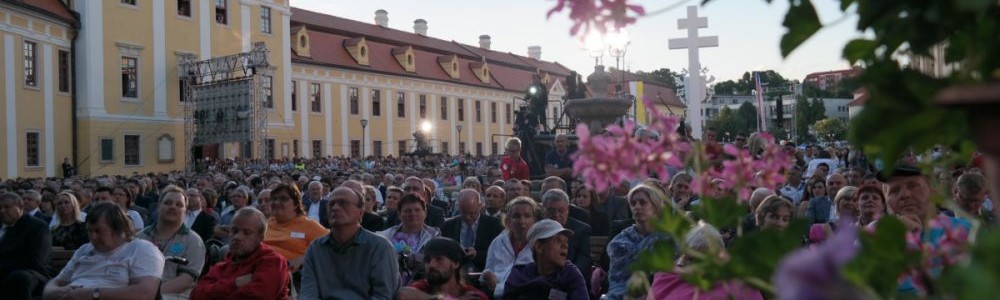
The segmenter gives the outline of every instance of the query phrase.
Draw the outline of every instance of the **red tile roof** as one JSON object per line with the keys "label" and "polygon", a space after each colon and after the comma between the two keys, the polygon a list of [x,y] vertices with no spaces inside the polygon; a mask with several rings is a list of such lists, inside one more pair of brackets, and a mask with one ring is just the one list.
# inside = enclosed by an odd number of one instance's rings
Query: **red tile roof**
{"label": "red tile roof", "polygon": [[[291,28],[303,26],[307,28],[311,43],[311,57],[300,57],[293,51],[293,62],[369,71],[379,73],[414,77],[519,92],[526,90],[531,83],[533,74],[538,71],[560,78],[568,76],[571,70],[557,63],[536,60],[513,54],[489,50],[394,29],[292,7]],[[369,46],[369,66],[363,66],[356,63],[343,47],[343,40],[365,37]],[[398,64],[393,56],[393,50],[407,46],[413,46],[415,58],[416,72],[407,72]],[[460,77],[453,80],[438,64],[438,60],[451,58],[453,54],[458,57]],[[484,59],[489,65],[491,80],[487,83],[482,83],[470,70],[470,64],[481,63]]]}
{"label": "red tile roof", "polygon": [[656,104],[663,104],[685,108],[687,106],[679,100],[674,89],[667,87],[647,82],[645,82],[643,90],[645,95],[653,98],[649,99]]}
{"label": "red tile roof", "polygon": [[69,23],[72,27],[78,27],[78,21],[75,16],[71,13],[69,8],[64,5],[62,1],[56,0],[8,0],[3,2],[11,3],[17,5],[21,5],[31,9]]}

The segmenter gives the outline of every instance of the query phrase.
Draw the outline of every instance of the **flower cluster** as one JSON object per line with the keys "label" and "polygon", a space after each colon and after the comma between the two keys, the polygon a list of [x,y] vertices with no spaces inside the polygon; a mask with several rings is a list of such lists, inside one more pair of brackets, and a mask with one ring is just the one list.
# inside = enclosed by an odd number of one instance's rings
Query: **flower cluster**
{"label": "flower cluster", "polygon": [[654,111],[649,129],[659,133],[659,138],[642,138],[633,135],[637,127],[633,121],[627,121],[622,125],[609,125],[602,134],[591,133],[585,124],[578,125],[576,132],[579,138],[578,149],[574,154],[574,173],[582,176],[587,184],[598,191],[602,191],[625,180],[644,179],[654,174],[661,178],[669,178],[671,169],[682,168],[683,159],[688,151],[688,145],[682,141],[676,130],[680,122],[678,118],[660,115]]}
{"label": "flower cluster", "polygon": [[859,250],[855,243],[858,235],[858,230],[850,221],[840,222],[836,234],[814,248],[803,248],[787,255],[778,264],[773,280],[778,298],[783,299],[858,299],[862,298],[858,291],[846,280],[840,270],[858,254]]}
{"label": "flower cluster", "polygon": [[[642,6],[628,4],[628,0],[558,0],[556,6],[548,11],[547,17],[568,7],[570,12],[569,17],[574,23],[570,30],[570,35],[576,35],[582,27],[586,34],[592,27],[600,32],[607,32],[608,26],[610,26],[614,29],[619,29],[635,22],[637,16],[645,15],[645,11]],[[635,15],[630,15],[631,11]]]}
{"label": "flower cluster", "polygon": [[[692,184],[692,189],[700,195],[721,196],[712,194],[711,189],[716,188],[724,190],[734,191],[740,200],[748,200],[750,194],[754,188],[764,187],[774,190],[781,187],[785,179],[785,173],[793,163],[793,158],[786,152],[775,144],[773,137],[766,133],[760,133],[756,138],[760,139],[762,148],[756,157],[749,149],[739,149],[732,145],[728,144],[724,146],[724,153],[728,158],[719,165],[709,168],[697,176],[696,180]],[[717,182],[718,186],[711,186],[713,180]]]}
{"label": "flower cluster", "polygon": [[908,232],[906,238],[910,250],[922,252],[923,259],[918,267],[909,269],[900,280],[905,281],[910,279],[914,288],[922,291],[926,291],[928,277],[937,277],[943,268],[955,265],[966,260],[968,256],[967,250],[969,243],[969,223],[943,215],[939,215],[927,222],[927,226],[923,232]]}

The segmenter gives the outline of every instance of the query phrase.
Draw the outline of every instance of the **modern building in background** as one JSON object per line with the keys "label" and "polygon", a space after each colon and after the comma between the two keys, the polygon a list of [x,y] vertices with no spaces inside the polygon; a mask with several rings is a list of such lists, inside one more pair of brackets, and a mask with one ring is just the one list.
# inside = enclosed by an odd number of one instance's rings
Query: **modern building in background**
{"label": "modern building in background", "polygon": [[334,156],[397,155],[414,150],[413,133],[424,130],[435,153],[501,154],[505,135],[512,133],[514,114],[535,74],[549,87],[550,111],[558,116],[569,68],[541,60],[541,46],[529,47],[527,56],[492,50],[489,35],[479,36],[478,47],[428,36],[428,21],[415,20],[413,32],[388,27],[388,13],[379,9],[372,24],[290,7],[288,0],[143,1],[139,0],[73,1],[69,0],[0,1],[0,42],[4,53],[1,91],[6,105],[0,106],[6,116],[0,138],[9,145],[0,151],[0,164],[4,177],[62,176],[59,165],[68,157],[82,175],[125,174],[183,170],[187,159],[217,159],[248,156],[250,147],[240,143],[207,144],[192,153],[185,130],[185,85],[178,67],[181,57],[192,56],[204,60],[247,52],[259,42],[268,49],[269,70],[254,70],[264,75],[261,85],[268,124],[262,152],[253,156],[268,158],[308,158]]}
{"label": "modern building in background", "polygon": [[810,85],[822,91],[826,91],[836,89],[841,81],[846,78],[853,77],[860,73],[860,68],[854,68],[850,69],[839,70],[809,73],[803,80],[803,85]]}

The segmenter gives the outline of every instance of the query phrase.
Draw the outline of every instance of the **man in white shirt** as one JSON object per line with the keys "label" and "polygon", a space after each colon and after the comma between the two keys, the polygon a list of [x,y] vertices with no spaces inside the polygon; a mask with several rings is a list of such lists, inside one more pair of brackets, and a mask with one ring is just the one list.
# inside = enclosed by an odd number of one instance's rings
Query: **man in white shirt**
{"label": "man in white shirt", "polygon": [[794,165],[787,173],[787,182],[779,191],[781,195],[787,197],[792,200],[794,205],[797,205],[802,199],[804,191],[804,187],[802,183],[802,172],[800,168]]}

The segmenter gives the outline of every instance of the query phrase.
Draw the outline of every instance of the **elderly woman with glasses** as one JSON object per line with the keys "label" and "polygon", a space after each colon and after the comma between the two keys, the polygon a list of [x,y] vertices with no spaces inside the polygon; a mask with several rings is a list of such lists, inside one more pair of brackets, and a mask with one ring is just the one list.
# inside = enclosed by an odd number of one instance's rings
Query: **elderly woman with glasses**
{"label": "elderly woman with glasses", "polygon": [[326,235],[329,231],[316,221],[306,217],[301,194],[294,185],[281,184],[271,190],[271,217],[268,223],[268,229],[263,242],[287,259],[292,272],[296,272],[302,265],[303,257],[310,243],[314,240]]}

